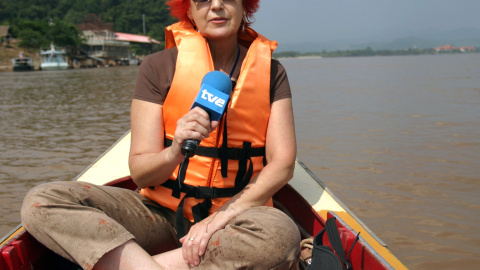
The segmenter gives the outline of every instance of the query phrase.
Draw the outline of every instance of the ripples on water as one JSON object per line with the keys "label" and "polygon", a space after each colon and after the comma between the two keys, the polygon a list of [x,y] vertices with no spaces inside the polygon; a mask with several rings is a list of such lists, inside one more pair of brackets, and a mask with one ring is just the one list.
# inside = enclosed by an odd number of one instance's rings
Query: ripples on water
{"label": "ripples on water", "polygon": [[129,111],[130,97],[134,89],[137,67],[115,68],[17,73],[0,73],[0,130],[0,161],[1,165],[0,174],[0,202],[2,206],[0,210],[0,235],[2,236],[19,223],[19,211],[23,197],[30,188],[43,182],[62,180],[71,180],[125,132],[129,129]]}
{"label": "ripples on water", "polygon": [[[289,59],[281,60],[287,70],[293,91],[298,144],[298,156],[350,208],[379,236],[387,243],[397,257],[411,269],[476,269],[480,261],[480,234],[477,229],[480,218],[480,165],[480,54],[463,55],[314,59]],[[0,235],[4,234],[19,223],[19,210],[22,198],[28,189],[42,182],[71,179],[80,172],[129,128],[129,106],[138,67],[119,67],[102,69],[0,74],[0,126],[1,130],[0,159],[2,166],[0,170],[0,201],[3,206],[0,210]]]}
{"label": "ripples on water", "polygon": [[283,60],[294,92],[294,102],[299,150],[298,158],[303,161],[375,232],[384,240],[401,260],[412,269],[477,269],[480,261],[480,235],[478,228],[480,216],[480,54],[452,55],[405,57],[389,57]]}

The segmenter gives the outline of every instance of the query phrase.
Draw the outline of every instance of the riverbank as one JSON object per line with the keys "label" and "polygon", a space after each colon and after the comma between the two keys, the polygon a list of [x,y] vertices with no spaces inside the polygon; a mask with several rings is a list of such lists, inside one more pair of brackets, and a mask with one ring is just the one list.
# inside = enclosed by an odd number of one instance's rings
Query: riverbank
{"label": "riverbank", "polygon": [[[435,49],[418,49],[396,50],[372,50],[370,47],[362,50],[354,50],[323,52],[318,52],[302,53],[294,51],[281,52],[273,54],[273,58],[281,60],[290,59],[309,59],[322,58],[345,57],[377,56],[401,56],[424,55],[447,54],[479,53],[480,50],[465,52],[458,51],[446,52],[436,52]],[[12,59],[19,56],[22,52],[24,57],[32,57],[34,64],[34,70],[40,70],[40,59],[38,51],[19,48],[17,45],[17,41],[13,40],[7,45],[3,44],[0,48],[0,72],[13,72],[13,66]],[[111,61],[104,66],[109,66],[122,65]],[[77,64],[73,64],[73,68],[81,68],[81,66]]]}
{"label": "riverbank", "polygon": [[[40,58],[39,50],[35,49],[26,49],[18,47],[17,40],[11,40],[8,44],[4,43],[0,46],[0,72],[13,72],[13,58],[20,57],[21,54],[24,57],[28,57],[32,58],[33,62],[34,70],[41,70],[40,65],[41,65]],[[76,61],[72,59],[68,60],[69,66],[70,69],[85,68],[110,67],[116,66],[139,65],[141,62],[142,58],[138,58],[140,59],[105,60],[101,63],[91,59],[84,61]]]}

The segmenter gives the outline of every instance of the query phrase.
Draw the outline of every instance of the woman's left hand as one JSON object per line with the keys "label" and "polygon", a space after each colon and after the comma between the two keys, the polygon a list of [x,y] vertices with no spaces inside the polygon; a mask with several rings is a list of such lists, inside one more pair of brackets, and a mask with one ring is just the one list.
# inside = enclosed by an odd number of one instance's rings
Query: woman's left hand
{"label": "woman's left hand", "polygon": [[211,237],[214,233],[223,228],[232,220],[235,215],[227,213],[227,211],[220,211],[214,213],[200,222],[191,227],[187,235],[181,238],[180,241],[182,244],[182,250],[183,256],[185,263],[191,267],[194,267],[199,265],[201,259],[200,257],[204,254]]}

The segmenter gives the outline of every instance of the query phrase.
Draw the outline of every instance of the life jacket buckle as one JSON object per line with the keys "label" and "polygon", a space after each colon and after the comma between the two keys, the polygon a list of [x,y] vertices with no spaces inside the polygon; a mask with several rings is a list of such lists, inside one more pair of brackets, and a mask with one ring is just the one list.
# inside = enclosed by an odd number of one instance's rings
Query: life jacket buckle
{"label": "life jacket buckle", "polygon": [[218,194],[218,188],[216,187],[209,187],[199,186],[195,186],[193,192],[193,197],[197,199],[204,199],[217,198]]}

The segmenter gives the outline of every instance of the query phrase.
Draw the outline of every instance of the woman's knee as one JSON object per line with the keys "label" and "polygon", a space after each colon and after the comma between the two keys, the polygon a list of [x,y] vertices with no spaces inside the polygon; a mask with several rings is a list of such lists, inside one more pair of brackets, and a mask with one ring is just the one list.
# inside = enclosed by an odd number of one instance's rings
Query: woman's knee
{"label": "woman's knee", "polygon": [[272,207],[257,207],[246,211],[238,216],[220,233],[212,236],[211,240],[219,244],[217,249],[215,245],[209,245],[209,253],[213,254],[212,257],[219,252],[218,248],[222,249],[221,253],[226,261],[237,262],[241,261],[258,266],[263,269],[272,269],[289,261],[295,261],[300,251],[300,233],[295,223],[285,214],[279,210]]}
{"label": "woman's knee", "polygon": [[281,211],[272,207],[266,207],[256,210],[255,216],[263,230],[264,237],[258,240],[257,253],[259,257],[257,263],[264,264],[265,269],[290,269],[289,265],[293,265],[297,262],[300,251],[300,243],[301,239],[299,230],[295,223],[291,218]]}
{"label": "woman's knee", "polygon": [[60,204],[58,202],[67,199],[62,197],[62,193],[64,194],[68,193],[69,187],[71,182],[51,182],[47,183],[41,184],[35,187],[28,191],[24,198],[21,210],[21,218],[24,225],[27,229],[32,227],[36,227],[38,223],[43,224],[48,217],[47,213],[51,207],[51,206]]}
{"label": "woman's knee", "polygon": [[263,233],[265,236],[265,240],[269,242],[273,239],[278,239],[279,241],[290,242],[300,242],[300,234],[298,228],[295,223],[291,218],[281,211],[273,207],[258,207],[252,209],[245,212],[245,218],[255,223],[255,225],[262,229]]}
{"label": "woman's knee", "polygon": [[24,198],[21,210],[21,217],[23,225],[28,229],[32,227],[36,227],[36,224],[40,222],[38,220],[42,214],[39,214],[39,207],[43,206],[42,200],[40,195],[49,190],[49,185],[52,183],[45,183],[40,185],[36,186],[28,191]]}
{"label": "woman's knee", "polygon": [[260,223],[263,228],[266,235],[265,241],[266,245],[270,245],[270,249],[279,249],[285,252],[290,252],[299,248],[301,239],[300,234],[298,228],[295,223],[291,218],[281,211],[275,208],[271,207],[262,207],[256,215],[257,215]]}
{"label": "woman's knee", "polygon": [[72,187],[74,187],[76,183],[72,182],[51,182],[47,183],[44,183],[37,186],[28,191],[24,198],[23,204],[22,208],[27,209],[33,208],[38,206],[47,204],[51,201],[56,201],[60,198],[65,197],[61,194],[66,194],[71,193]]}

